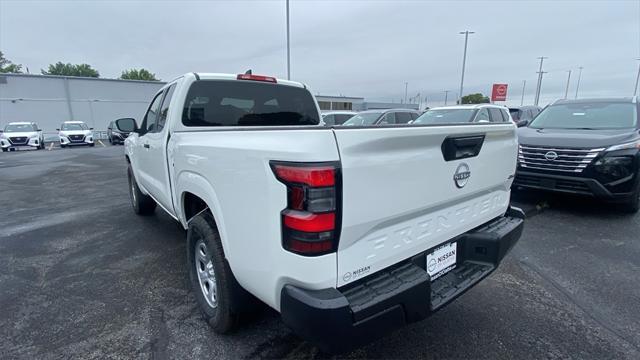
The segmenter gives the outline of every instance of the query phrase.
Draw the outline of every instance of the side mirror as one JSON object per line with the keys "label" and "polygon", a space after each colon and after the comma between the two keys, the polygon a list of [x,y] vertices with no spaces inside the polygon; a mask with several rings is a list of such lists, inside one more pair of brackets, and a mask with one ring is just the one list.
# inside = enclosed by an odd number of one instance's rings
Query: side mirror
{"label": "side mirror", "polygon": [[524,127],[528,125],[529,121],[527,120],[518,120],[516,123],[517,127]]}
{"label": "side mirror", "polygon": [[88,129],[90,130],[94,130],[94,128],[92,127],[90,128]]}
{"label": "side mirror", "polygon": [[137,132],[138,128],[136,121],[132,118],[123,118],[115,121],[115,127],[118,131],[125,132]]}
{"label": "side mirror", "polygon": [[60,131],[60,128],[56,128],[56,131]]}
{"label": "side mirror", "polygon": [[0,133],[3,133],[5,131],[2,129],[0,129]]}

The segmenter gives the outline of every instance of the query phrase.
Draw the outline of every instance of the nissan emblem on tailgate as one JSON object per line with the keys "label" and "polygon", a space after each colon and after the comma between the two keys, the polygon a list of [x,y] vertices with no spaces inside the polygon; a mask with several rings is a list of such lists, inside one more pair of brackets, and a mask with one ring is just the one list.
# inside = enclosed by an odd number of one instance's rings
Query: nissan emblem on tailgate
{"label": "nissan emblem on tailgate", "polygon": [[463,188],[467,183],[470,176],[471,175],[469,166],[465,163],[461,163],[457,168],[455,172],[453,177],[455,184],[458,188]]}

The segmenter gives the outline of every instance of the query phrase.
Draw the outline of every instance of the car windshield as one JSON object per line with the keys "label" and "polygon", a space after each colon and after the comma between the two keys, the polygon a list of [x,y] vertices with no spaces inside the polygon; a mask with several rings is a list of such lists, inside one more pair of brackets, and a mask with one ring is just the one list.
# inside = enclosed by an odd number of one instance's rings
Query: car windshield
{"label": "car windshield", "polygon": [[88,128],[86,124],[84,123],[63,123],[62,126],[61,130],[67,131],[78,130],[88,130]]}
{"label": "car windshield", "polygon": [[35,131],[34,127],[30,124],[9,124],[4,128],[4,132],[10,133],[11,132],[31,132]]}
{"label": "car windshield", "polygon": [[633,128],[637,126],[637,115],[636,104],[615,102],[594,102],[590,103],[576,103],[560,104],[549,106],[543,111],[531,122],[530,127],[538,129],[544,128],[559,129],[620,129]]}
{"label": "car windshield", "polygon": [[462,123],[467,123],[471,122],[475,109],[430,109],[415,120],[413,124],[439,124]]}
{"label": "car windshield", "polygon": [[364,113],[360,113],[352,117],[341,125],[345,126],[363,126],[375,124],[376,120],[385,112],[366,112]]}

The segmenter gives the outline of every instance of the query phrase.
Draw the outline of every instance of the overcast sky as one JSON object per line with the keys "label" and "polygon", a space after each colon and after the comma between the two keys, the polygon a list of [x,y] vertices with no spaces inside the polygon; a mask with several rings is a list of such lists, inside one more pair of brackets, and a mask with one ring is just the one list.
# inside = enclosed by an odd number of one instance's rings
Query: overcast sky
{"label": "overcast sky", "polygon": [[[410,98],[420,92],[431,106],[441,104],[445,90],[451,90],[449,100],[459,90],[464,38],[458,31],[473,30],[469,42],[464,93],[481,92],[488,94],[492,83],[509,83],[509,104],[519,104],[523,80],[526,80],[525,103],[532,103],[537,79],[538,57],[545,56],[542,104],[563,96],[568,70],[573,70],[569,94],[575,95],[578,66],[584,66],[579,96],[630,96],[633,92],[640,54],[640,0],[623,1],[492,1],[455,2],[415,1],[291,1],[291,79],[307,83],[315,93],[364,97],[370,100],[399,102],[404,95],[406,81]],[[117,78],[123,69],[145,67],[165,81],[190,71],[239,73],[251,68],[256,73],[286,78],[286,32],[285,1],[157,1],[126,2],[122,1],[0,1],[0,50],[15,63],[24,64],[33,74],[57,61],[91,64],[104,77]]]}

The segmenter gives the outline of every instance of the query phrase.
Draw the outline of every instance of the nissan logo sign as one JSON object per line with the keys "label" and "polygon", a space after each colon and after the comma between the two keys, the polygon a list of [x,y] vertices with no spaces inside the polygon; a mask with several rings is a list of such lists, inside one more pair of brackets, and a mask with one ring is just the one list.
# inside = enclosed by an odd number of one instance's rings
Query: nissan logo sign
{"label": "nissan logo sign", "polygon": [[461,163],[457,168],[454,174],[453,178],[455,185],[459,188],[463,188],[467,183],[469,179],[471,174],[469,166],[465,163]]}
{"label": "nissan logo sign", "polygon": [[557,159],[558,158],[558,154],[556,152],[552,151],[548,151],[544,156],[546,160],[551,161],[553,161]]}

